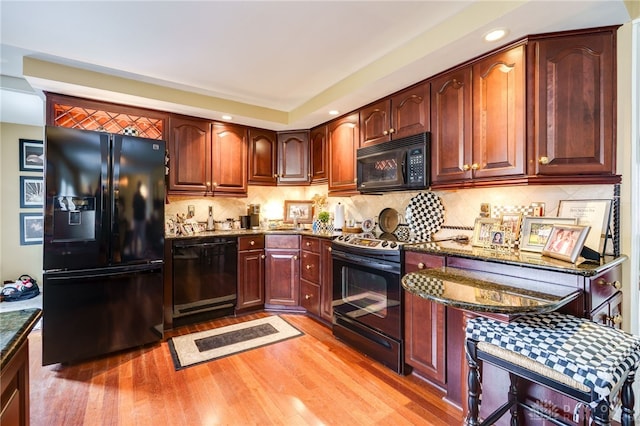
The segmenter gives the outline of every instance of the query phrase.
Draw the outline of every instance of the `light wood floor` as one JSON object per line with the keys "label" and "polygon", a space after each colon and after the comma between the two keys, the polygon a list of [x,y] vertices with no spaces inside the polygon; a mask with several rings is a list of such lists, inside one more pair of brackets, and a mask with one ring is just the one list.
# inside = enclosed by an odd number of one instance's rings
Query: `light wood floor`
{"label": "light wood floor", "polygon": [[[461,425],[462,412],[443,401],[440,392],[412,376],[401,376],[356,352],[333,337],[330,330],[311,319],[300,315],[281,315],[306,335],[178,371],[174,367],[166,342],[73,365],[41,366],[41,332],[36,330],[30,336],[30,363],[31,425],[48,425],[328,425]],[[235,323],[268,315],[263,312],[238,318],[227,318],[182,328],[166,333],[168,337]]]}

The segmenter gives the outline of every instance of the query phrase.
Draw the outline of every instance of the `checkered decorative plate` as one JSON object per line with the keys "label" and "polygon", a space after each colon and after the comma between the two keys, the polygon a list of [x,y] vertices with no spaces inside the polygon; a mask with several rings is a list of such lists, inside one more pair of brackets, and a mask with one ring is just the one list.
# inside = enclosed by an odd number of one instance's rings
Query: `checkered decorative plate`
{"label": "checkered decorative plate", "polygon": [[432,234],[437,233],[441,228],[444,221],[444,208],[439,197],[434,193],[429,191],[427,192],[422,192],[411,198],[405,214],[406,220],[413,235],[412,238],[417,241],[430,241]]}

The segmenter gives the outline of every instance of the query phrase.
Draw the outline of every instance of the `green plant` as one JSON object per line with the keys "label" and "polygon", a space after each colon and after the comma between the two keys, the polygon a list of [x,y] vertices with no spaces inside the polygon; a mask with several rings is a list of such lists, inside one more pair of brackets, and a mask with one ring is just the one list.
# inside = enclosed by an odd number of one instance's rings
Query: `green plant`
{"label": "green plant", "polygon": [[318,220],[319,220],[324,223],[328,222],[330,219],[330,213],[325,211],[323,211],[318,214]]}

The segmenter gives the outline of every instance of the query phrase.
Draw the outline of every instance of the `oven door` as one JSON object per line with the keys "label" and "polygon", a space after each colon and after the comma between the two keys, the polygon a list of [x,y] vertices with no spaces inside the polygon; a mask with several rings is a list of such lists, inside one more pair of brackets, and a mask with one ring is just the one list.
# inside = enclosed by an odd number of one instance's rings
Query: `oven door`
{"label": "oven door", "polygon": [[340,251],[333,248],[333,309],[335,315],[349,318],[353,321],[371,328],[397,340],[402,340],[401,306],[400,263],[366,257]]}

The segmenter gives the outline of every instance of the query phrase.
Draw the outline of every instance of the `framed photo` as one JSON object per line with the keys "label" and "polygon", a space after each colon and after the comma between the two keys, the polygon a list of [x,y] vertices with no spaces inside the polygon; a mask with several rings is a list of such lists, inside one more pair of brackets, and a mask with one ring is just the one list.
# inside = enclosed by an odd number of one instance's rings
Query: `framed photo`
{"label": "framed photo", "polygon": [[313,201],[305,201],[285,200],[284,205],[284,223],[293,223],[295,217],[298,223],[312,223],[313,219]]}
{"label": "framed photo", "polygon": [[44,146],[42,141],[36,140],[19,139],[20,171],[44,171]]}
{"label": "framed photo", "polygon": [[520,232],[520,228],[522,217],[522,213],[507,212],[501,214],[500,222],[503,227],[512,233],[512,241],[518,240]]}
{"label": "framed photo", "polygon": [[525,216],[522,223],[520,243],[520,250],[536,252],[541,252],[545,245],[548,239],[554,224],[565,225],[577,225],[577,218],[538,217]]}
{"label": "framed photo", "polygon": [[44,181],[42,177],[20,176],[20,208],[37,208],[43,207],[44,201]]}
{"label": "framed photo", "polygon": [[43,213],[20,213],[20,245],[31,245],[42,244],[43,240],[44,226],[43,217]]}
{"label": "framed photo", "polygon": [[585,243],[586,246],[602,255],[604,254],[605,242],[608,236],[612,200],[602,199],[604,200],[560,200],[558,210],[558,217],[578,218],[578,225],[589,226],[591,229]]}
{"label": "framed photo", "polygon": [[472,246],[483,246],[491,242],[491,232],[494,225],[499,224],[499,219],[493,218],[488,218],[480,217],[476,219],[474,226],[474,231],[472,239]]}
{"label": "framed photo", "polygon": [[505,238],[504,231],[500,230],[495,230],[497,231],[491,231],[490,234],[490,241],[491,245],[496,246],[501,246],[505,244]]}
{"label": "framed photo", "polygon": [[570,225],[554,225],[542,251],[543,255],[548,256],[569,262],[576,263],[584,245],[590,230],[590,226]]}

